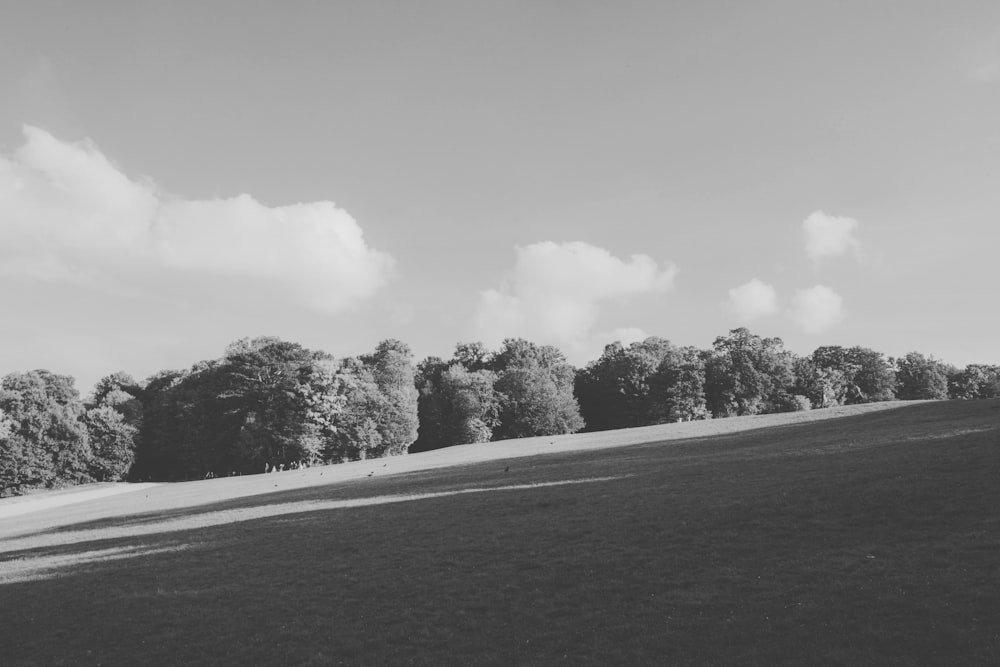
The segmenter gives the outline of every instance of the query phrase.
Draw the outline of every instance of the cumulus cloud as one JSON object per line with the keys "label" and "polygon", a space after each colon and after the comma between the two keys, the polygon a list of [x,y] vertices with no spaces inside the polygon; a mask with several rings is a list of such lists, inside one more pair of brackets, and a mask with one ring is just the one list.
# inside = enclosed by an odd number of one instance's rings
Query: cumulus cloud
{"label": "cumulus cloud", "polygon": [[[598,321],[602,303],[664,292],[672,288],[678,268],[668,262],[660,265],[647,255],[634,254],[627,261],[615,257],[605,249],[581,242],[562,243],[542,242],[515,249],[516,261],[499,288],[481,292],[476,317],[477,334],[487,343],[495,344],[505,337],[520,336],[542,343],[560,345],[574,363],[580,363],[609,340],[598,343],[594,329]],[[608,335],[623,335],[630,338],[643,333],[638,328],[617,329]]]}
{"label": "cumulus cloud", "polygon": [[832,289],[821,284],[808,289],[797,290],[793,298],[792,306],[789,314],[795,324],[808,334],[818,334],[824,332],[842,320],[844,317],[843,298]]}
{"label": "cumulus cloud", "polygon": [[860,250],[860,244],[855,235],[858,226],[858,221],[852,218],[830,216],[821,211],[816,211],[806,218],[803,223],[803,227],[806,239],[806,253],[818,265],[823,259],[842,256],[850,252],[858,258]]}
{"label": "cumulus cloud", "polygon": [[0,276],[24,281],[69,282],[99,290],[139,289],[146,295],[165,299],[203,301],[218,297],[227,303],[293,302],[321,312],[336,312],[370,297],[391,277],[394,258],[367,245],[360,226],[347,212],[328,201],[269,207],[248,196],[199,201],[167,196],[148,181],[129,177],[88,140],[65,143],[39,128],[24,127],[25,144],[9,157],[0,156]]}
{"label": "cumulus cloud", "polygon": [[741,323],[747,323],[754,320],[778,312],[778,306],[777,294],[774,287],[755,278],[750,281],[728,291],[729,298],[728,303],[729,308],[736,316]]}

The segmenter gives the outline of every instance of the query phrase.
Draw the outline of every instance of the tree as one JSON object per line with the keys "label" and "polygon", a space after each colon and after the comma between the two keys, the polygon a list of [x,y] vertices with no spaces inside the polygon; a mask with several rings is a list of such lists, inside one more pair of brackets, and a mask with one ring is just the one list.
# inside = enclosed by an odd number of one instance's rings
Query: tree
{"label": "tree", "polygon": [[706,374],[705,353],[693,347],[671,348],[662,360],[650,382],[652,387],[653,409],[647,423],[651,424],[704,419],[708,417],[705,390]]}
{"label": "tree", "polygon": [[585,426],[573,393],[574,370],[559,350],[552,346],[539,346],[522,339],[506,339],[494,359],[493,364],[497,377],[494,388],[499,395],[500,409],[500,423],[494,431],[494,439],[514,438],[575,432]]}
{"label": "tree", "polygon": [[21,397],[11,389],[4,388],[0,383],[0,497],[20,494],[23,489],[43,484],[55,478],[51,459],[37,442],[21,432],[21,422],[6,411],[22,414],[23,408],[19,405]]}
{"label": "tree", "polygon": [[13,421],[6,415],[2,409],[0,409],[0,441],[7,440],[14,431],[15,425]]}
{"label": "tree", "polygon": [[99,407],[89,409],[84,415],[83,420],[86,427],[93,455],[89,466],[90,474],[95,481],[120,481],[126,478],[134,462],[136,446],[135,441],[138,428],[128,422],[123,414],[107,404]]}
{"label": "tree", "polygon": [[379,429],[386,421],[385,415],[390,414],[392,409],[389,400],[381,390],[375,378],[372,368],[356,358],[346,358],[341,361],[337,371],[335,388],[340,408],[324,438],[323,460],[330,462],[343,462],[384,456],[388,448],[384,438],[385,429]]}
{"label": "tree", "polygon": [[494,388],[496,377],[493,372],[486,370],[469,371],[459,365],[453,365],[441,375],[441,393],[446,412],[446,418],[449,428],[446,437],[450,444],[489,442],[493,437],[493,431],[499,424],[500,399]]}
{"label": "tree", "polygon": [[461,343],[457,344],[453,356],[452,363],[458,363],[467,370],[473,372],[491,369],[494,361],[494,356],[481,341],[472,343]]}
{"label": "tree", "polygon": [[420,425],[419,438],[410,451],[419,452],[460,444],[487,442],[493,439],[493,431],[499,424],[499,396],[494,388],[497,377],[494,372],[484,369],[471,371],[455,358],[449,363],[432,356],[420,363],[417,384],[420,390]]}
{"label": "tree", "polygon": [[[417,436],[417,392],[409,347],[395,340],[382,341],[370,355],[336,361],[330,355],[273,337],[238,340],[228,346],[222,359],[200,362],[184,372],[169,371],[152,376],[142,390],[134,392],[142,398],[142,428],[133,479],[198,479],[210,471],[223,476],[235,471],[256,472],[300,461],[338,462],[402,453]],[[114,397],[117,386],[127,384],[120,378],[100,382],[94,397]]]}
{"label": "tree", "polygon": [[584,426],[573,392],[574,371],[560,351],[551,346],[539,346],[522,339],[507,339],[497,353],[491,353],[480,343],[459,344],[452,359],[448,362],[432,356],[418,366],[416,384],[420,393],[420,438],[410,450],[416,452],[459,444],[511,438],[574,432]]}
{"label": "tree", "polygon": [[661,387],[659,402],[653,396],[655,380],[658,371],[663,363],[672,355],[674,348],[668,340],[656,337],[649,337],[642,341],[633,343],[614,357],[610,370],[614,375],[611,379],[621,397],[619,421],[618,428],[639,426],[666,421],[668,417],[664,414],[665,387]]}
{"label": "tree", "polygon": [[960,399],[979,399],[992,398],[1000,396],[1000,366],[994,366],[982,364],[970,364],[963,369],[954,373],[949,376],[949,397]]}
{"label": "tree", "polygon": [[795,378],[795,384],[794,393],[804,397],[809,401],[812,408],[825,408],[844,404],[847,399],[850,381],[845,374],[845,371],[833,366],[820,366],[813,358],[807,357],[796,358],[793,364],[793,371]]}
{"label": "tree", "polygon": [[91,447],[90,475],[97,481],[119,481],[127,477],[135,461],[139,436],[143,423],[142,388],[128,373],[118,372],[98,380],[87,404],[87,410],[83,417]]}
{"label": "tree", "polygon": [[425,395],[425,411],[430,419],[426,424],[422,420],[420,445],[412,451],[422,451],[461,444],[488,442],[493,438],[493,431],[499,424],[499,397],[494,389],[496,377],[492,371],[485,370],[469,371],[462,364],[453,363],[438,373],[436,381]]}
{"label": "tree", "polygon": [[260,472],[266,467],[306,460],[318,461],[329,448],[326,440],[331,437],[345,402],[339,368],[329,355],[272,337],[238,340],[228,347],[222,359],[200,362],[185,372],[163,372],[149,379],[143,392],[143,428],[133,478],[174,479],[198,479],[210,471],[223,476],[232,472]]}
{"label": "tree", "polygon": [[382,410],[376,418],[376,424],[381,437],[381,455],[398,455],[406,452],[408,447],[418,438],[418,393],[415,383],[415,370],[412,363],[412,353],[407,345],[397,340],[389,339],[379,343],[373,354],[364,356],[360,359],[371,371],[375,383],[385,399]]}
{"label": "tree", "polygon": [[622,428],[626,422],[627,406],[628,398],[620,385],[621,367],[625,365],[625,349],[619,341],[605,346],[602,355],[577,373],[574,382],[574,390],[588,431],[599,431]]}
{"label": "tree", "polygon": [[867,348],[855,346],[848,350],[848,359],[856,369],[853,379],[855,390],[848,397],[848,402],[868,403],[872,402],[891,401],[896,397],[895,392],[896,383],[895,372],[892,362],[881,353]]}
{"label": "tree", "polygon": [[753,334],[745,328],[730,330],[729,335],[716,338],[712,351],[706,363],[706,398],[708,406],[714,416],[719,417],[755,414],[793,409],[798,404],[793,399],[791,392],[794,388],[794,377],[792,373],[792,356],[784,350],[781,338],[763,338]]}
{"label": "tree", "polygon": [[10,429],[5,437],[0,437],[0,497],[11,495],[20,495],[25,489],[52,484],[55,478],[51,460],[37,444],[14,429]]}
{"label": "tree", "polygon": [[317,459],[321,446],[320,427],[310,409],[315,407],[316,391],[328,379],[321,363],[329,356],[311,351],[297,344],[270,337],[238,341],[227,348],[222,369],[223,388],[218,396],[227,414],[236,417],[239,427],[233,458],[240,464],[259,467],[265,464],[289,464],[293,461]]}
{"label": "tree", "polygon": [[895,371],[892,364],[881,353],[861,347],[844,348],[840,346],[823,346],[815,350],[809,358],[797,360],[795,368],[796,391],[809,397],[813,407],[820,408],[836,405],[864,403],[891,400],[895,397]]}
{"label": "tree", "polygon": [[944,399],[948,397],[948,369],[946,365],[932,357],[928,357],[916,352],[911,352],[896,361],[897,397],[903,400],[938,399]]}
{"label": "tree", "polygon": [[0,439],[0,494],[19,493],[26,488],[42,486],[52,487],[58,483],[75,484],[90,480],[88,466],[91,456],[86,430],[81,420],[83,405],[74,386],[73,377],[54,374],[44,369],[29,372],[8,374],[0,382],[0,411],[4,416],[6,438]]}
{"label": "tree", "polygon": [[236,470],[250,472],[261,469],[241,460],[235,445],[246,415],[235,409],[234,402],[221,397],[230,388],[222,360],[201,361],[184,371],[162,371],[147,379],[142,397],[143,427],[137,444],[136,461],[130,477],[135,480],[160,480],[169,481],[201,478],[208,471]]}
{"label": "tree", "polygon": [[442,447],[444,442],[443,431],[445,427],[440,398],[438,392],[441,382],[441,375],[450,365],[439,357],[432,356],[426,358],[417,365],[415,375],[415,385],[418,391],[418,438],[410,447],[408,451],[412,453],[427,451]]}
{"label": "tree", "polygon": [[625,424],[628,398],[620,385],[619,379],[622,374],[620,367],[625,364],[626,350],[619,341],[605,346],[602,356],[577,372],[574,383],[575,394],[586,422],[588,431],[596,431],[620,428]]}
{"label": "tree", "polygon": [[589,431],[649,425],[687,419],[697,419],[705,417],[704,376],[704,362],[699,351],[693,348],[677,348],[664,338],[650,337],[643,341],[632,343],[627,349],[617,342],[606,346],[601,356],[576,375],[575,390]]}
{"label": "tree", "polygon": [[87,402],[88,407],[92,407],[111,403],[116,404],[121,403],[126,400],[119,394],[124,394],[134,399],[141,398],[143,389],[130,374],[123,371],[118,371],[100,379],[95,385],[90,398]]}

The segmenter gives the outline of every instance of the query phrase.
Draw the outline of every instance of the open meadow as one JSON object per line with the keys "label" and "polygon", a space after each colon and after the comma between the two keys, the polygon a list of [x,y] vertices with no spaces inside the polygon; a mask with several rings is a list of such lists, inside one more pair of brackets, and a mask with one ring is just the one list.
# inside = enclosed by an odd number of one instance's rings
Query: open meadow
{"label": "open meadow", "polygon": [[0,662],[6,665],[93,665],[266,664],[312,665],[731,664],[1000,665],[1000,400],[880,404],[465,446],[399,457],[271,474],[157,485],[36,511],[13,511],[18,503],[0,502]]}

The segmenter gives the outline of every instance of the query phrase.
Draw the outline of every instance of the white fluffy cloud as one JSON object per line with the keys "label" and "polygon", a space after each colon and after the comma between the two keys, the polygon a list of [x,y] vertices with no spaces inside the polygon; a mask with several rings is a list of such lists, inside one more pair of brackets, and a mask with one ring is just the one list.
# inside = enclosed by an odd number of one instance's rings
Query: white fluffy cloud
{"label": "white fluffy cloud", "polygon": [[850,252],[859,257],[860,244],[855,235],[858,226],[858,221],[852,218],[830,216],[821,211],[816,211],[806,218],[803,223],[803,227],[806,239],[806,251],[809,257],[817,264],[826,258],[838,257]]}
{"label": "white fluffy cloud", "polygon": [[832,289],[821,284],[808,289],[797,290],[793,298],[792,306],[789,314],[794,322],[807,334],[818,334],[824,332],[844,318],[843,298]]}
{"label": "white fluffy cloud", "polygon": [[741,323],[747,323],[754,320],[777,312],[778,308],[777,294],[774,287],[756,278],[735,288],[728,290],[729,299],[728,306]]}
{"label": "white fluffy cloud", "polygon": [[[633,254],[627,261],[617,258],[605,249],[580,242],[562,243],[543,242],[515,248],[516,260],[500,287],[482,292],[476,316],[477,335],[491,345],[508,336],[521,336],[537,342],[560,345],[575,364],[583,362],[610,339],[598,342],[594,328],[598,321],[602,302],[665,292],[672,287],[678,269],[668,261],[661,267],[649,255]],[[606,335],[632,338],[643,334],[638,328],[616,329]]]}
{"label": "white fluffy cloud", "polygon": [[88,141],[66,143],[38,128],[25,127],[25,144],[9,157],[0,156],[0,276],[21,281],[69,282],[105,291],[140,290],[143,294],[165,300],[196,302],[221,298],[227,303],[296,303],[321,312],[335,312],[372,296],[390,278],[394,258],[367,246],[360,226],[348,213],[328,201],[273,207],[263,205],[248,195],[205,201],[185,200],[164,195],[151,183],[128,177]]}

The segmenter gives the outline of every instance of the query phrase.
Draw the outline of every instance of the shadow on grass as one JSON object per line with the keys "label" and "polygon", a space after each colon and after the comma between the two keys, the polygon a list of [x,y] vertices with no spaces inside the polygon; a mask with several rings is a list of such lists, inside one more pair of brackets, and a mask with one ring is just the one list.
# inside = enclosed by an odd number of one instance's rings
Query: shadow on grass
{"label": "shadow on grass", "polygon": [[[203,510],[194,514],[158,518],[144,517],[142,521],[122,521],[112,524],[12,539],[0,544],[0,562],[6,567],[0,570],[0,584],[58,574],[60,568],[68,568],[85,561],[122,559],[147,552],[121,547],[93,550],[93,544],[229,525],[258,519],[332,510],[341,510],[470,494],[532,490],[549,487],[612,481],[621,477],[597,477],[486,487],[473,487],[442,491],[369,496],[337,500],[317,499],[280,502],[276,501],[254,504],[242,503],[234,507]],[[80,558],[74,558],[71,552],[79,552]],[[303,495],[294,491],[285,495]],[[11,574],[9,565],[16,565]]]}

